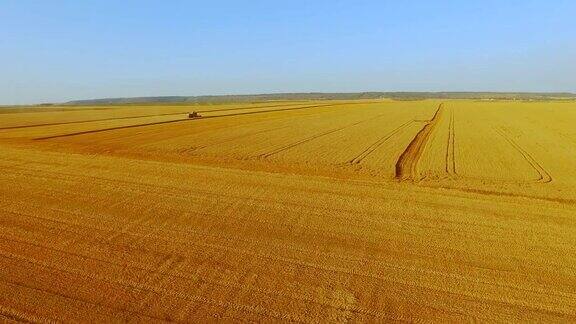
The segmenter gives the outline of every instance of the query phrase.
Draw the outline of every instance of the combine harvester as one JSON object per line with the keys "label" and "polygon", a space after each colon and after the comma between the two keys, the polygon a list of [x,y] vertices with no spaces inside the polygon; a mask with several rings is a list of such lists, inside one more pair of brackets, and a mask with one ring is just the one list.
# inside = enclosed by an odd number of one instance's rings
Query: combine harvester
{"label": "combine harvester", "polygon": [[188,118],[191,119],[197,119],[202,117],[199,113],[194,111],[195,112],[191,112],[188,114]]}

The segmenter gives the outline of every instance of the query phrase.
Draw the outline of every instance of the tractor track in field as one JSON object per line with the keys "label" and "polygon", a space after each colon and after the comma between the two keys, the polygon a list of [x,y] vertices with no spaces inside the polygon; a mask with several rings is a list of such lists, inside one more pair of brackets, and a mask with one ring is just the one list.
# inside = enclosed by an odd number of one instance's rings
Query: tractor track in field
{"label": "tractor track in field", "polygon": [[[191,152],[218,145],[224,143],[232,142],[233,141],[242,139],[246,137],[256,135],[258,134],[270,132],[282,129],[291,128],[291,124],[286,126],[276,127],[264,130],[250,132],[241,136],[234,137],[208,144],[181,150],[179,152],[185,154]],[[322,113],[323,114],[326,112]]]}
{"label": "tractor track in field", "polygon": [[497,133],[503,137],[523,158],[538,174],[540,176],[535,181],[539,183],[549,183],[553,180],[551,176],[547,170],[528,152],[522,148],[519,144],[515,142],[503,128],[494,127]]}
{"label": "tractor track in field", "polygon": [[334,103],[332,104],[326,104],[298,107],[279,109],[275,109],[259,111],[252,111],[237,113],[221,115],[210,116],[206,116],[198,119],[199,120],[229,117],[247,115],[258,114],[263,113],[278,112],[298,110],[309,109],[314,108],[329,107],[344,106],[348,105],[369,104],[367,103]]}
{"label": "tractor track in field", "polygon": [[284,126],[280,127],[276,127],[264,130],[256,131],[248,133],[238,137],[229,138],[224,140],[214,142],[209,144],[203,145],[180,151],[180,153],[186,153],[195,151],[210,147],[237,140],[247,137],[256,135],[275,131],[291,127],[292,126]]}
{"label": "tractor track in field", "polygon": [[455,178],[457,176],[455,156],[455,122],[454,111],[453,107],[450,111],[449,129],[447,143],[447,148],[445,160],[446,166],[445,171],[451,178]]}
{"label": "tractor track in field", "polygon": [[54,126],[64,125],[77,124],[97,122],[106,121],[110,121],[121,120],[142,118],[157,117],[177,115],[186,115],[186,112],[182,112],[178,113],[169,113],[152,115],[132,116],[120,117],[97,119],[92,120],[74,121],[54,123],[38,124],[32,125],[14,126],[4,127],[0,127],[0,131],[1,130],[22,129],[39,127]]}
{"label": "tractor track in field", "polygon": [[[194,147],[185,148],[178,150],[178,152],[184,154],[209,147],[225,143],[243,139],[245,137],[256,135],[262,133],[271,132],[276,130],[288,128],[293,127],[290,125],[284,126],[269,128],[264,130],[249,132],[243,135],[230,138],[223,140]],[[261,123],[264,121],[251,121],[234,126],[237,127],[244,127],[248,125],[252,125]],[[326,114],[332,112],[317,112],[304,116],[308,117]],[[270,120],[277,121],[283,119],[294,118],[291,116],[289,117],[274,118]],[[270,122],[268,119],[264,123]]]}
{"label": "tractor track in field", "polygon": [[[108,128],[83,131],[65,134],[64,134],[34,138],[34,140],[44,140],[67,137],[111,131],[128,128],[132,128],[149,126],[172,123],[193,121],[198,122],[208,119],[220,118],[256,114],[277,112],[297,110],[325,107],[341,106],[344,105],[361,104],[359,103],[337,103],[335,104],[314,105],[310,106],[299,107],[280,109],[276,109],[260,111],[252,111],[240,113],[211,116],[202,117],[195,119],[186,118],[167,121],[149,123],[120,126]],[[129,117],[133,119],[138,117]],[[154,115],[146,117],[154,117]],[[182,112],[177,114],[182,115]]]}
{"label": "tractor track in field", "polygon": [[[88,120],[74,121],[50,123],[27,125],[0,127],[0,130],[22,129],[29,128],[52,126],[64,125],[77,124],[97,122],[105,121],[109,121],[131,119],[143,118],[152,117],[173,116],[180,115],[185,115],[189,112],[185,111],[183,112],[167,113],[148,115],[131,116],[117,117],[113,117],[97,119]],[[256,107],[227,108],[223,109],[205,110],[198,110],[199,113],[206,113],[227,111],[266,108],[281,107],[302,106],[295,104],[287,104],[283,105],[275,105]]]}
{"label": "tractor track in field", "polygon": [[355,157],[347,163],[353,165],[361,163],[363,160],[371,154],[382,145],[395,135],[407,127],[411,124],[415,122],[414,120],[410,120],[386,134],[377,140]]}
{"label": "tractor track in field", "polygon": [[336,128],[320,133],[311,136],[283,146],[277,148],[269,152],[258,155],[257,158],[262,158],[264,159],[297,146],[311,141],[324,136],[340,131],[347,128],[352,127],[365,122],[373,120],[387,114],[381,114],[374,117],[366,119],[350,124],[340,127]]}
{"label": "tractor track in field", "polygon": [[415,136],[402,153],[396,163],[395,168],[395,177],[399,180],[406,180],[419,181],[421,180],[418,168],[422,155],[435,129],[436,129],[440,119],[445,110],[443,102],[438,107],[434,115]]}
{"label": "tractor track in field", "polygon": [[178,119],[174,120],[167,121],[157,122],[142,124],[128,125],[109,128],[101,129],[90,130],[72,133],[57,135],[42,137],[34,138],[34,140],[47,140],[51,139],[60,138],[71,137],[81,135],[97,133],[116,130],[134,128],[140,127],[157,125],[173,123],[180,122],[187,122],[193,119]]}

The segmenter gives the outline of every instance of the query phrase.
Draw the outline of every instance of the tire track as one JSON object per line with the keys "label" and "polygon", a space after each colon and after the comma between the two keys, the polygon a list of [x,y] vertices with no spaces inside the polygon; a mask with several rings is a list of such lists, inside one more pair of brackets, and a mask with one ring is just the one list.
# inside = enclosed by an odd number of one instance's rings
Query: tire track
{"label": "tire track", "polygon": [[352,127],[365,122],[370,121],[385,115],[386,114],[382,114],[374,117],[363,120],[350,124],[323,132],[303,139],[281,147],[275,149],[269,152],[258,155],[257,158],[267,158],[271,156],[287,150],[299,145],[303,144],[318,138],[340,131],[347,128]]}
{"label": "tire track", "polygon": [[494,127],[497,133],[503,137],[511,146],[515,148],[515,149],[532,168],[538,173],[539,177],[535,182],[544,183],[548,183],[553,180],[550,174],[543,167],[530,153],[525,150],[510,137],[503,128]]}
{"label": "tire track", "polygon": [[380,138],[359,154],[348,162],[348,164],[353,164],[353,165],[361,163],[364,159],[372,153],[379,147],[400,131],[407,127],[412,123],[416,121],[410,120]]}
{"label": "tire track", "polygon": [[[198,146],[179,149],[178,152],[184,154],[195,151],[221,144],[231,142],[262,133],[272,132],[273,131],[293,127],[290,125],[285,126],[279,126],[262,130],[254,131],[245,133],[245,134],[229,138],[223,139],[219,141],[213,142]],[[284,117],[273,117],[268,120],[262,121],[263,120],[245,121],[244,123],[240,124],[234,126],[235,129],[238,128],[255,125],[263,123],[268,123],[284,119],[290,119],[295,117],[293,116],[288,116]],[[315,112],[304,115],[305,116],[314,116],[332,113],[335,113],[332,111],[322,111],[318,112]],[[231,130],[227,126],[226,129]]]}
{"label": "tire track", "polygon": [[20,322],[25,323],[55,323],[59,322],[56,319],[45,316],[38,315],[31,313],[18,309],[4,305],[0,305],[0,319],[2,322],[6,321],[6,323],[13,321],[16,323]]}
{"label": "tire track", "polygon": [[[243,123],[233,126],[234,129],[253,125],[257,125],[263,123],[269,123],[281,120],[297,118],[314,116],[329,114],[333,114],[335,111],[330,110],[326,111],[319,110],[321,111],[312,112],[301,115],[296,115],[277,116],[271,116],[266,120],[256,120],[258,119],[244,121]],[[250,132],[241,136],[230,138],[216,142],[203,145],[197,147],[193,147],[185,148],[179,150],[180,153],[185,153],[190,152],[212,146],[222,143],[225,143],[241,139],[246,136],[251,136],[259,133],[263,133],[280,129],[293,127],[291,126],[283,126],[279,127],[273,128],[266,130],[262,130],[258,131]],[[215,118],[209,116],[202,119],[211,118]],[[226,129],[231,130],[227,126]],[[208,131],[212,133],[212,130]],[[196,120],[197,122],[200,120]]]}
{"label": "tire track", "polygon": [[430,119],[416,135],[403,152],[395,165],[395,177],[400,180],[404,180],[421,181],[420,174],[418,169],[419,163],[426,146],[439,122],[440,119],[444,112],[444,104],[441,102],[432,119]]}
{"label": "tire track", "polygon": [[[131,119],[155,117],[186,115],[188,112],[177,112],[175,113],[168,113],[149,115],[130,116],[120,117],[106,118],[87,120],[50,123],[16,126],[0,127],[0,130],[22,129],[29,128],[65,125],[78,124],[107,121],[111,121]],[[202,117],[203,119],[246,114],[263,112],[280,111],[300,109],[309,108],[320,107],[323,105],[315,105],[313,106],[309,106],[280,109],[275,109],[262,111],[258,111],[242,113],[211,116]],[[200,113],[207,113],[238,110],[253,109],[276,107],[295,106],[293,105],[271,105],[273,106],[254,107],[234,108],[198,111]],[[333,105],[334,104],[329,104],[326,106]]]}
{"label": "tire track", "polygon": [[[79,269],[73,269],[63,268],[51,263],[20,255],[10,253],[0,252],[0,257],[51,270],[62,273],[75,275],[81,278],[112,284],[120,288],[127,288],[150,295],[159,294],[190,301],[212,304],[216,303],[223,304],[217,300],[181,294],[153,283],[148,283],[146,279],[141,282],[115,278]],[[178,280],[200,282],[211,285],[235,289],[244,288],[234,280],[213,280],[182,269],[172,269],[172,271],[162,271],[156,268],[146,268],[128,265],[128,269],[136,269],[145,271],[149,276],[163,278],[164,282]],[[250,291],[265,295],[279,296],[312,303],[329,308],[341,309],[341,306],[328,302],[319,301],[305,296],[295,295],[251,286]],[[60,253],[69,255],[79,259],[92,260],[114,266],[125,265],[85,255],[63,250],[56,248],[23,241],[15,240],[17,242]],[[341,273],[345,271],[338,269],[326,269],[305,263],[295,262],[289,259],[275,257],[267,254],[255,253],[251,251],[240,250],[239,253],[250,255],[257,255],[264,258],[312,268]],[[105,304],[93,302],[71,296],[56,293],[52,291],[26,286],[30,288],[74,300],[108,308],[118,311],[118,308]],[[143,313],[141,309],[122,309],[131,315],[140,315],[150,319],[166,321],[164,319]],[[209,244],[194,244],[180,243],[188,246],[221,249],[229,252],[231,248],[220,247]],[[228,307],[240,307],[249,309],[258,310],[258,306],[224,303]],[[371,310],[357,308],[356,311],[368,314],[372,314]],[[357,273],[351,274],[365,277],[367,276]],[[371,316],[378,317],[378,313]]]}
{"label": "tire track", "polygon": [[[368,104],[368,103],[361,102],[357,103],[339,103],[325,104],[308,106],[288,108],[282,109],[275,109],[259,111],[251,111],[239,113],[228,114],[222,115],[208,116],[204,116],[197,120],[199,120],[228,117],[246,115],[265,113],[273,112],[277,112],[297,110],[316,108],[325,107],[332,107],[349,105]],[[369,102],[374,103],[376,102]]]}
{"label": "tire track", "polygon": [[34,138],[34,140],[47,140],[51,139],[69,137],[87,134],[90,134],[103,132],[124,129],[140,127],[157,125],[173,123],[182,122],[188,122],[193,120],[188,118],[186,119],[180,119],[167,121],[148,123],[114,127],[101,129],[83,131],[79,132],[65,134],[49,136],[44,137]]}
{"label": "tire track", "polygon": [[447,148],[445,161],[446,165],[445,170],[448,175],[452,178],[454,178],[457,176],[455,156],[455,133],[454,126],[455,122],[454,111],[453,107],[450,111],[450,116]]}
{"label": "tire track", "polygon": [[290,104],[277,104],[275,105],[257,106],[237,107],[235,108],[226,108],[207,110],[197,110],[197,112],[202,113],[218,112],[229,111],[237,110],[252,109],[269,108],[280,107],[301,106],[306,104],[304,103],[294,103]]}
{"label": "tire track", "polygon": [[132,119],[152,117],[157,117],[177,115],[186,115],[186,112],[180,112],[178,113],[170,113],[150,115],[134,116],[119,117],[98,119],[78,121],[74,121],[53,123],[38,124],[32,125],[14,126],[4,127],[0,127],[0,130],[4,130],[19,129],[40,127],[53,126],[65,125],[76,124],[88,123],[106,121],[112,121],[119,120]]}
{"label": "tire track", "polygon": [[182,150],[180,153],[187,153],[203,149],[209,147],[210,147],[237,140],[242,139],[246,137],[252,136],[265,133],[271,132],[291,127],[289,126],[284,126],[280,127],[276,127],[272,128],[248,133],[241,136],[230,138],[200,146]]}
{"label": "tire track", "polygon": [[576,199],[563,198],[557,197],[550,197],[534,195],[517,193],[486,189],[464,188],[460,187],[444,186],[430,186],[433,188],[440,188],[457,191],[476,194],[498,197],[508,197],[537,200],[543,202],[552,202],[569,205],[576,205]]}
{"label": "tire track", "polygon": [[[27,128],[64,125],[75,124],[89,123],[94,122],[109,121],[140,118],[153,117],[171,116],[180,115],[185,115],[189,112],[184,111],[183,112],[167,113],[147,115],[116,117],[76,121],[49,123],[29,125],[14,126],[0,127],[0,130],[20,129]],[[255,107],[249,107],[229,108],[209,110],[198,110],[199,113],[206,113],[227,111],[264,108],[283,107],[300,106],[303,104],[286,104],[282,105],[274,105]],[[104,108],[107,109],[114,109],[112,108]],[[40,111],[35,113],[41,113]]]}
{"label": "tire track", "polygon": [[[68,137],[80,135],[96,133],[117,130],[127,128],[132,128],[150,126],[155,125],[190,121],[201,122],[201,120],[227,117],[256,114],[264,113],[296,110],[316,108],[322,107],[337,106],[359,104],[365,104],[363,103],[339,103],[337,104],[332,104],[316,105],[300,107],[281,109],[276,109],[260,111],[253,111],[240,113],[220,115],[212,116],[208,116],[197,119],[191,119],[187,118],[168,121],[148,123],[114,127],[108,128],[91,130],[59,135],[49,136],[36,138],[33,140],[45,140],[64,137]],[[180,112],[179,115],[183,115]]]}

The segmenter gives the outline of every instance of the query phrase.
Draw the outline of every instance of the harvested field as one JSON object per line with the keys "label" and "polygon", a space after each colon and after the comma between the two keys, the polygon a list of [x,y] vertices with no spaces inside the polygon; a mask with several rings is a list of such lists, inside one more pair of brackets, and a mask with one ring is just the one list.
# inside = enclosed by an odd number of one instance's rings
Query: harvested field
{"label": "harvested field", "polygon": [[[35,322],[124,321],[293,321],[297,322],[398,321],[460,322],[465,321],[576,322],[576,129],[576,103],[571,101],[522,102],[518,101],[425,100],[417,101],[361,100],[357,101],[314,101],[213,105],[54,107],[34,110],[12,109],[0,113],[0,318]],[[187,119],[188,111],[199,111],[203,118]]]}

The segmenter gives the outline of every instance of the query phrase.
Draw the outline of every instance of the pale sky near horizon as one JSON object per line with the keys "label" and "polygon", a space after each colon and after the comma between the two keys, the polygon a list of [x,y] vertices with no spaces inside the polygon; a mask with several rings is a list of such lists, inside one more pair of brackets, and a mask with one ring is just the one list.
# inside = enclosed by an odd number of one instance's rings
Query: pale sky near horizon
{"label": "pale sky near horizon", "polygon": [[531,91],[576,92],[576,0],[515,0],[427,1],[421,0],[293,1],[209,1],[19,0],[0,0],[0,104],[22,104],[111,97],[299,92],[406,91]]}

